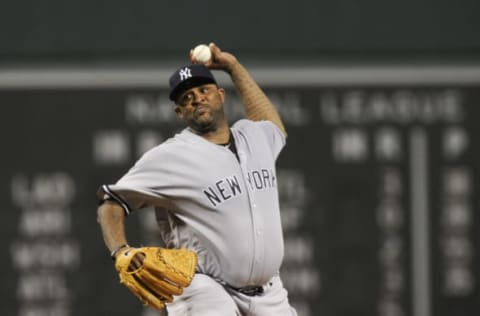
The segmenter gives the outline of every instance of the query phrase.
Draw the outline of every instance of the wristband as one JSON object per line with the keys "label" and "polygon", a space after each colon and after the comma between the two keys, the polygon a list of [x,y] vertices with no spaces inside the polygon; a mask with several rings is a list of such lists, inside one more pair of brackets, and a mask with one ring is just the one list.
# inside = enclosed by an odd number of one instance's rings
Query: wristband
{"label": "wristband", "polygon": [[113,250],[110,255],[113,261],[117,260],[116,259],[116,256],[117,252],[125,247],[131,247],[127,244],[122,244],[122,245]]}

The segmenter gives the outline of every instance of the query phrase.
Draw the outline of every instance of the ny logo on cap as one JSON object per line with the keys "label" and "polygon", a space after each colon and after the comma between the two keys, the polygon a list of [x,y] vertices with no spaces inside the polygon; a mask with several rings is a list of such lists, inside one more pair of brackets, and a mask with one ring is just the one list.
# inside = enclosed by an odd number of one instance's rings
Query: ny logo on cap
{"label": "ny logo on cap", "polygon": [[182,81],[192,77],[191,70],[190,68],[186,67],[185,68],[180,70],[180,72],[179,70],[180,80],[182,80]]}

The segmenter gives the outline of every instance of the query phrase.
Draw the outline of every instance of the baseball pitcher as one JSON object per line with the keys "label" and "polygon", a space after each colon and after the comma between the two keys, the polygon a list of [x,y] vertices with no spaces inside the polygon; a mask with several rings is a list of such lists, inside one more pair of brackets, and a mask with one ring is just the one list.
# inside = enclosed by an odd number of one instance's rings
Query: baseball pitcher
{"label": "baseball pitcher", "polygon": [[[286,142],[286,132],[278,113],[268,98],[236,57],[210,43],[211,58],[201,63],[191,51],[190,63],[177,69],[170,78],[170,98],[174,103],[173,109],[186,126],[182,131],[146,153],[114,184],[102,185],[96,194],[99,200],[98,217],[105,243],[110,251],[121,281],[144,304],[176,316],[229,316],[240,315],[263,316],[295,316],[296,312],[289,304],[287,292],[282,283],[279,272],[284,252],[275,162]],[[166,247],[129,247],[124,226],[125,217],[146,206],[154,206],[159,228]],[[218,84],[211,70],[221,70],[229,75],[243,102],[246,117],[229,126],[224,111],[226,92]]]}

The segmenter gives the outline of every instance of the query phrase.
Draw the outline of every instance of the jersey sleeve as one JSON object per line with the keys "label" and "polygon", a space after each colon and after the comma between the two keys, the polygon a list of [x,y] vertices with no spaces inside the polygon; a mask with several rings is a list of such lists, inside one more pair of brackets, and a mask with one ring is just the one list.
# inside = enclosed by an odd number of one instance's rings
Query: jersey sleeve
{"label": "jersey sleeve", "polygon": [[270,121],[260,121],[257,123],[260,128],[265,134],[267,138],[267,140],[271,147],[273,155],[276,159],[286,144],[286,136],[282,130],[276,125]]}
{"label": "jersey sleeve", "polygon": [[158,148],[147,153],[135,163],[135,165],[114,184],[102,185],[97,193],[97,197],[101,200],[107,199],[116,201],[124,210],[127,215],[133,211],[151,205],[161,207],[172,207],[168,199],[167,200],[168,192],[172,187],[169,181],[168,175],[169,165],[169,158],[165,151]]}
{"label": "jersey sleeve", "polygon": [[272,122],[267,120],[259,121],[252,121],[244,119],[237,122],[237,126],[248,131],[253,134],[252,137],[258,137],[259,131],[263,135],[272,153],[272,158],[277,159],[280,153],[286,144],[286,136],[281,129]]}

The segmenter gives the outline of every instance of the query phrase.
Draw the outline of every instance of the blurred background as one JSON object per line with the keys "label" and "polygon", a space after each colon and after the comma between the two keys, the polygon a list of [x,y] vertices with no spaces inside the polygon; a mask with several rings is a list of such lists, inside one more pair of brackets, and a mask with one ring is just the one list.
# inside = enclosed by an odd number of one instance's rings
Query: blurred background
{"label": "blurred background", "polygon": [[[144,309],[128,291],[120,285],[97,225],[95,192],[100,184],[115,182],[141,154],[181,129],[167,96],[168,76],[178,67],[188,62],[188,51],[199,43],[216,42],[223,50],[233,52],[252,73],[278,107],[289,133],[288,144],[277,161],[286,249],[282,277],[299,316],[468,316],[480,314],[478,249],[480,244],[478,197],[480,126],[480,2],[472,0],[447,1],[311,0],[244,1],[233,3],[222,1],[72,1],[68,0],[20,1],[0,3],[0,139],[2,147],[0,170],[0,245],[6,254],[0,262],[0,316],[75,316],[156,315],[153,310]],[[132,215],[127,222],[131,244],[158,245],[159,235],[150,209]],[[226,77],[218,73],[221,84],[227,88],[227,112],[232,122],[243,115],[240,102]]]}

